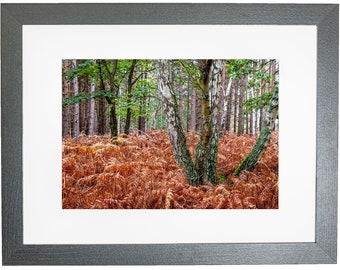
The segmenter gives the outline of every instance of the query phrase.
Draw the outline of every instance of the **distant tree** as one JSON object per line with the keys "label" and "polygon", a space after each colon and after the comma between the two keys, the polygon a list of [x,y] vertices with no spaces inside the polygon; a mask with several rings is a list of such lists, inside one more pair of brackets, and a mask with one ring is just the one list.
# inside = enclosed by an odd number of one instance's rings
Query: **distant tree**
{"label": "distant tree", "polygon": [[246,90],[244,80],[244,76],[241,76],[239,80],[239,94],[238,99],[239,97],[238,104],[238,115],[237,120],[238,118],[237,124],[238,126],[237,135],[240,136],[244,134],[244,120],[243,107],[244,97],[244,93]]}
{"label": "distant tree", "polygon": [[229,90],[229,94],[227,96],[226,110],[225,125],[225,129],[226,131],[230,131],[231,129],[231,124],[232,106],[233,92],[233,88],[232,84],[235,83],[231,80],[233,79],[231,77],[228,86]]}
{"label": "distant tree", "polygon": [[126,119],[124,131],[125,134],[129,134],[131,122],[132,110],[131,112],[132,93],[132,88],[133,86],[136,82],[136,80],[133,80],[133,76],[135,71],[136,63],[137,65],[137,61],[135,58],[132,62],[128,72],[127,91],[127,102]]}
{"label": "distant tree", "polygon": [[234,85],[234,101],[233,106],[234,104],[234,109],[233,126],[233,130],[235,134],[237,131],[237,119],[238,105],[239,97],[238,99],[239,87],[239,81],[237,80]]}
{"label": "distant tree", "polygon": [[89,126],[88,133],[89,135],[93,135],[94,131],[95,119],[95,101],[92,96],[95,91],[95,83],[92,79],[92,81],[90,85],[90,98],[89,115]]}
{"label": "distant tree", "polygon": [[[62,109],[62,135],[63,137],[69,134],[69,115],[70,111],[68,106],[63,106]],[[68,98],[69,96],[69,83],[65,77],[65,75],[64,75],[69,69],[69,60],[63,60],[62,63],[63,83],[63,96],[64,98]]]}
{"label": "distant tree", "polygon": [[[79,119],[79,103],[75,103],[74,105],[74,109],[73,128],[73,136],[74,138],[78,138],[80,132]],[[78,97],[77,96],[79,93],[79,87],[77,74],[75,77],[74,75],[73,81],[72,79],[74,93],[74,97]],[[75,60],[72,60],[72,67],[73,69],[77,69],[77,60],[73,59]]]}
{"label": "distant tree", "polygon": [[[104,135],[106,132],[106,108],[107,106],[106,99],[102,98],[101,97],[98,101],[98,133],[102,135]],[[105,85],[103,77],[103,72],[101,62],[101,60],[96,60],[97,67],[98,71],[99,79],[99,93],[101,93],[105,92]]]}

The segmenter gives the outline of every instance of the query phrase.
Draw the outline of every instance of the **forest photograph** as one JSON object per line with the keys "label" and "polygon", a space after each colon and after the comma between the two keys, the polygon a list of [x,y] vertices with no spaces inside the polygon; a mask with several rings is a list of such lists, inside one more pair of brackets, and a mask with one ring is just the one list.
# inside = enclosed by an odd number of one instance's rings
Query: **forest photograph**
{"label": "forest photograph", "polygon": [[279,209],[279,203],[279,64],[279,59],[62,59],[62,80],[62,209]]}

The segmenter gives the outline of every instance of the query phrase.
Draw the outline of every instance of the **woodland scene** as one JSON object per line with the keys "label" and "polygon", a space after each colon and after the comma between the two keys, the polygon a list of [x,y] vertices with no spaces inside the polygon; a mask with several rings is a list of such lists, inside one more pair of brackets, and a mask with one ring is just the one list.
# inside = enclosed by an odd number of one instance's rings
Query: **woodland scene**
{"label": "woodland scene", "polygon": [[62,209],[279,209],[278,161],[279,141],[279,61],[275,59],[63,59],[62,67]]}

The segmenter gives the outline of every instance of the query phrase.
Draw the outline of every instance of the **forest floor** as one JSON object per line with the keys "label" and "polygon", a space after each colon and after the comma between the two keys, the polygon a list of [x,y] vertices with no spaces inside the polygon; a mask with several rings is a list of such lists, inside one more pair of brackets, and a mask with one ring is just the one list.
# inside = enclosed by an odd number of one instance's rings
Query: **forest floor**
{"label": "forest floor", "polygon": [[[62,169],[62,205],[64,209],[212,209],[216,208],[229,209],[278,209],[278,132],[274,133],[266,151],[253,172],[242,172],[237,178],[231,175],[255,144],[256,138],[246,135],[238,137],[234,134],[227,134],[219,140],[219,145],[217,163],[217,186],[207,183],[199,187],[190,186],[187,182],[182,170],[175,162],[168,136],[166,131],[154,130],[142,135],[135,134],[125,137],[119,137],[116,144],[111,144],[109,136],[93,136],[89,138],[81,135],[78,141],[67,138],[63,138]],[[187,141],[192,154],[198,139],[198,135],[188,135]]]}

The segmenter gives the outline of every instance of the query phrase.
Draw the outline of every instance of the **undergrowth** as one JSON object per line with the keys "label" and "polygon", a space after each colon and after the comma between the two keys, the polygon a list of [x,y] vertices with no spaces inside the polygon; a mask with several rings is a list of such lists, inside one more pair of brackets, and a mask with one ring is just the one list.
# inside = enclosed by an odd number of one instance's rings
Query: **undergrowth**
{"label": "undergrowth", "polygon": [[[234,134],[225,134],[219,141],[217,164],[217,185],[213,186],[208,182],[199,187],[190,186],[187,182],[182,170],[175,162],[169,140],[166,131],[154,130],[142,135],[120,136],[115,143],[111,143],[109,136],[93,136],[89,138],[81,135],[77,141],[67,138],[63,138],[62,169],[62,205],[64,209],[213,209],[217,208],[226,209],[278,209],[278,133],[274,133],[266,151],[253,172],[242,172],[237,178],[231,175],[255,144],[256,138],[246,135],[238,137]],[[187,141],[192,155],[199,136],[188,135]]]}

